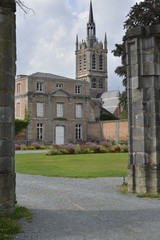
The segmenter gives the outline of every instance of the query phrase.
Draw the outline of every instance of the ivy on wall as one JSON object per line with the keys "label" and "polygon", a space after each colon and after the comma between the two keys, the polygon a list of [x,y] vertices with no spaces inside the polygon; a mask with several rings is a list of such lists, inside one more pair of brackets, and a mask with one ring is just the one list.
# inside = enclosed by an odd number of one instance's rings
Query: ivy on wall
{"label": "ivy on wall", "polygon": [[22,130],[28,126],[29,122],[30,121],[25,119],[23,120],[19,119],[15,119],[15,135],[16,135],[22,131]]}
{"label": "ivy on wall", "polygon": [[26,107],[25,110],[25,118],[23,119],[15,119],[15,135],[17,135],[19,133],[28,126],[29,122],[29,117]]}

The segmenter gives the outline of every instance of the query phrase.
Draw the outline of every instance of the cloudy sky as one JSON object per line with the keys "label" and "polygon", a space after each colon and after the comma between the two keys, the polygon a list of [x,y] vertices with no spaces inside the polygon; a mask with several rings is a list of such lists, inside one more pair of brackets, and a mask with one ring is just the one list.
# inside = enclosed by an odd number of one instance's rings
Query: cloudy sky
{"label": "cloudy sky", "polygon": [[[75,45],[76,33],[79,37],[79,40],[86,39],[86,26],[88,21],[90,0],[24,0],[25,5],[34,10],[34,14],[32,10],[26,15],[18,6],[17,11],[17,74],[31,74],[35,72],[46,72],[68,77],[75,78]],[[105,32],[107,33],[108,45],[108,67],[109,85],[108,83],[109,90],[113,90],[117,89],[122,90],[122,81],[114,72],[115,68],[120,64],[120,59],[113,56],[111,52],[115,47],[115,43],[121,43],[122,37],[124,35],[123,24],[130,9],[136,2],[140,2],[140,0],[92,0],[94,18],[96,25],[96,35],[99,41],[104,39]]]}

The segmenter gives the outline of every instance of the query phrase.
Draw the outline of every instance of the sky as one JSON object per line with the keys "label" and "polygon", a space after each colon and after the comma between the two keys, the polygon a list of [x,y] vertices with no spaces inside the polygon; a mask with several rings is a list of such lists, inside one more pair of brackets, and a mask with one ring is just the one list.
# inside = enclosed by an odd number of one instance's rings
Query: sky
{"label": "sky", "polygon": [[[86,28],[88,20],[90,0],[24,0],[25,5],[33,10],[28,11],[28,15],[24,13],[21,8],[17,7],[16,21],[17,41],[17,75],[21,74],[28,75],[37,72],[46,72],[71,78],[75,78],[75,46],[76,34],[78,34],[79,41],[86,38]],[[122,83],[122,79],[117,76],[114,72],[115,68],[120,64],[120,58],[114,57],[111,52],[115,47],[116,43],[120,44],[125,33],[123,28],[123,24],[130,9],[136,2],[140,2],[140,0],[92,0],[93,12],[94,19],[96,26],[96,36],[99,41],[104,41],[105,31],[107,35],[108,47],[108,91],[117,90],[123,91]]]}

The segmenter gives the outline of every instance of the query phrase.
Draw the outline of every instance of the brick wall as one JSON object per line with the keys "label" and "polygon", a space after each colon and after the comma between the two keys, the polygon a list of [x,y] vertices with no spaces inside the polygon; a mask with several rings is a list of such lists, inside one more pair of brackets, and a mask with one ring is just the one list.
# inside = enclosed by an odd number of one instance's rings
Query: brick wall
{"label": "brick wall", "polygon": [[113,140],[117,142],[121,141],[122,140],[126,140],[124,141],[128,140],[128,121],[126,120],[114,120],[112,121],[103,121],[102,124],[103,132],[105,140],[106,139]]}

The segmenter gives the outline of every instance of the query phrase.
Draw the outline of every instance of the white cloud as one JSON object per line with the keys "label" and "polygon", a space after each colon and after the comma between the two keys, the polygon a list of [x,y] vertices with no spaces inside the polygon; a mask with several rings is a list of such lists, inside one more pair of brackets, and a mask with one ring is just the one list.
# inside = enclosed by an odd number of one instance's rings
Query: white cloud
{"label": "white cloud", "polygon": [[[48,72],[74,78],[75,76],[75,40],[77,32],[79,36],[79,40],[86,39],[86,25],[88,20],[89,6],[90,1],[82,0],[25,0],[25,4],[34,10],[35,16],[31,10],[28,15],[24,15],[21,9],[17,9],[17,74],[30,74],[39,71]],[[103,41],[105,32],[107,33],[108,39],[108,60],[109,82],[109,90],[118,89],[122,89],[121,79],[114,74],[114,70],[120,62],[120,59],[116,58],[111,54],[111,50],[113,50],[116,43],[121,43],[122,36],[124,35],[123,24],[131,6],[133,6],[136,0],[114,0],[110,1],[102,0],[92,0],[95,23],[96,23],[97,37],[98,39]]]}

